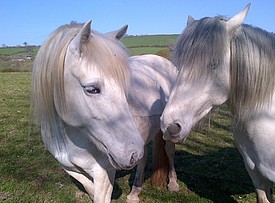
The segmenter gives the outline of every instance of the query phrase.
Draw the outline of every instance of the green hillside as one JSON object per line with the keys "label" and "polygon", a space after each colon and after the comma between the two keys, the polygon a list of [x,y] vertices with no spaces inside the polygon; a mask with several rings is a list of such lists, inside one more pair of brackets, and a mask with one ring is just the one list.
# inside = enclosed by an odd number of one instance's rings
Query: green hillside
{"label": "green hillside", "polygon": [[0,50],[0,56],[35,56],[39,48],[40,47],[34,46],[28,46],[24,47],[1,47]]}
{"label": "green hillside", "polygon": [[171,49],[174,45],[176,41],[176,40],[179,35],[173,34],[175,35],[153,35],[133,36],[129,36],[122,39],[123,44],[127,47],[129,51],[129,55],[154,54],[156,54],[163,49],[167,49],[167,48]]}
{"label": "green hillside", "polygon": [[[130,56],[136,55],[149,54],[157,54],[167,58],[171,57],[170,56],[170,52],[173,48],[177,38],[179,35],[173,34],[175,35],[154,35],[132,36],[127,36],[122,39],[122,42],[127,49]],[[0,47],[0,72],[15,72],[30,71],[32,67],[33,63],[33,59],[34,59],[39,49],[39,46],[22,46],[18,47]]]}
{"label": "green hillside", "polygon": [[[173,35],[152,35],[132,36],[128,36],[122,39],[122,43],[130,50],[130,54],[133,55],[139,54],[148,53],[154,54],[161,49],[170,47],[174,45],[176,40],[179,35],[175,34]],[[39,46],[28,46],[24,47],[1,47],[0,50],[0,56],[10,56],[14,57],[25,56],[35,56],[39,48]]]}
{"label": "green hillside", "polygon": [[175,42],[175,41],[179,35],[173,34],[175,35],[151,35],[133,36],[129,36],[122,39],[122,41],[125,46],[130,48],[135,47],[139,47],[143,46],[150,47],[166,47],[171,43]]}

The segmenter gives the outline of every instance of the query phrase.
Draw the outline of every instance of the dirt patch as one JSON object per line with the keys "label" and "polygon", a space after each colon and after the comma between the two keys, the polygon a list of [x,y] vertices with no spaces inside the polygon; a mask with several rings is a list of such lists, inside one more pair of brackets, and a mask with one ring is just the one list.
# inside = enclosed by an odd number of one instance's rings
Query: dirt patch
{"label": "dirt patch", "polygon": [[7,200],[10,196],[11,195],[7,192],[0,192],[0,201],[2,201]]}

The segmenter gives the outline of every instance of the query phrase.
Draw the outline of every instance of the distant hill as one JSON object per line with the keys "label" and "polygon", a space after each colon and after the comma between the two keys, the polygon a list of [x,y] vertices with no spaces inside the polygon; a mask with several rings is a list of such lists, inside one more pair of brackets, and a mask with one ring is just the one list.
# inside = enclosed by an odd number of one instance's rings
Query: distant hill
{"label": "distant hill", "polygon": [[175,35],[150,35],[132,36],[128,36],[123,38],[122,40],[123,44],[127,47],[131,47],[148,46],[153,46],[157,47],[162,46],[168,46],[171,41],[175,41],[179,35],[177,34],[173,34]]}
{"label": "distant hill", "polygon": [[[176,40],[179,35],[173,34],[175,35],[153,35],[131,36],[127,36],[122,39],[122,42],[128,50],[129,55],[155,54],[160,55],[169,59],[170,59],[171,51],[175,44]],[[0,47],[0,72],[23,71],[30,71],[33,64],[33,60],[38,52],[40,46],[20,46],[18,47]]]}
{"label": "distant hill", "polygon": [[[179,35],[177,34],[173,34],[175,35],[153,35],[131,36],[123,37],[122,42],[129,50],[129,54],[132,55],[136,55],[145,54],[149,53],[154,54],[160,50],[166,48],[170,48],[174,46],[176,40]],[[35,57],[39,48],[39,46],[21,46],[19,47],[0,47],[0,56],[19,57],[23,57],[30,56]]]}
{"label": "distant hill", "polygon": [[150,54],[155,54],[161,50],[164,49],[172,49],[179,35],[178,34],[175,34],[171,35],[152,35],[132,36],[128,36],[122,39],[123,44],[128,48],[130,56],[131,55]]}
{"label": "distant hill", "polygon": [[18,47],[0,47],[0,56],[8,56],[21,57],[30,56],[35,57],[39,48],[38,46],[26,46],[24,47],[22,46]]}

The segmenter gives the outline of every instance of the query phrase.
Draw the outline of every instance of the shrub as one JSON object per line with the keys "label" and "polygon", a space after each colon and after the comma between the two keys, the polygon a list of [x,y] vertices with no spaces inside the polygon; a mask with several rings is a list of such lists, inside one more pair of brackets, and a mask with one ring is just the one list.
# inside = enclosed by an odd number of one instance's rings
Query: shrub
{"label": "shrub", "polygon": [[167,47],[166,49],[162,49],[155,54],[161,56],[169,60],[171,60],[171,53]]}

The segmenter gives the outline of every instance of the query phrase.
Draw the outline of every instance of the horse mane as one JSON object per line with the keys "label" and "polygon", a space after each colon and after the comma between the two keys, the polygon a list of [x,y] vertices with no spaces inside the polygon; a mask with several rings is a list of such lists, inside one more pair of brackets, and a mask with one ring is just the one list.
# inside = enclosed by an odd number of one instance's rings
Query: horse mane
{"label": "horse mane", "polygon": [[[32,88],[31,93],[33,113],[34,113],[36,120],[39,124],[41,122],[42,116],[49,122],[53,125],[55,114],[56,116],[55,104],[54,91],[62,92],[64,88],[63,83],[64,62],[67,48],[72,39],[80,30],[81,26],[76,24],[72,24],[68,25],[64,25],[55,30],[52,34],[48,37],[40,48],[37,54],[34,62],[32,80]],[[64,98],[60,99],[64,101]]]}
{"label": "horse mane", "polygon": [[204,82],[210,77],[212,73],[211,69],[215,69],[217,64],[222,64],[225,53],[225,42],[231,39],[230,44],[231,55],[230,64],[230,103],[233,113],[240,118],[248,116],[248,114],[262,107],[266,102],[270,101],[274,92],[275,82],[275,39],[274,35],[263,30],[249,25],[243,24],[233,35],[226,30],[226,17],[218,16],[214,18],[203,18],[188,25],[178,39],[173,54],[173,62],[180,69],[185,69],[179,73],[181,78],[184,71],[184,79],[190,82]]}
{"label": "horse mane", "polygon": [[243,24],[236,32],[231,41],[231,62],[230,66],[231,84],[230,103],[234,114],[241,118],[245,118],[252,112],[256,111],[271,101],[274,92],[275,84],[275,37],[274,35],[263,30],[249,25]]}
{"label": "horse mane", "polygon": [[[59,108],[61,103],[61,108],[65,108],[64,83],[64,76],[65,60],[68,47],[73,38],[78,34],[83,26],[83,24],[67,24],[69,25],[64,25],[55,30],[45,41],[39,50],[35,59],[33,68],[32,85],[32,109],[37,122],[40,123],[41,119],[45,119],[52,128],[56,128],[56,124],[57,108]],[[128,56],[126,50],[118,40],[109,38],[108,36],[94,31],[93,30],[88,43],[82,48],[81,56],[86,61],[92,65],[89,67],[101,67],[97,69],[105,78],[113,79],[121,88],[126,90],[128,87],[128,83],[130,75],[127,59]],[[64,109],[60,110],[64,112]]]}
{"label": "horse mane", "polygon": [[[177,41],[176,46],[173,52],[172,60],[179,70],[184,69],[185,76],[185,80],[198,81],[204,82],[201,79],[208,79],[211,73],[208,69],[213,68],[219,63],[223,63],[223,57],[225,52],[224,47],[224,42],[226,34],[225,26],[218,22],[222,19],[222,17],[212,18],[205,17],[198,21],[195,21],[188,25],[180,36]],[[179,73],[182,74],[183,70]],[[215,46],[215,49],[211,48]]]}

